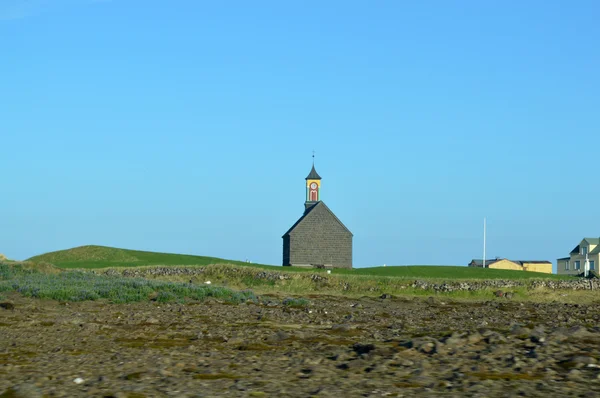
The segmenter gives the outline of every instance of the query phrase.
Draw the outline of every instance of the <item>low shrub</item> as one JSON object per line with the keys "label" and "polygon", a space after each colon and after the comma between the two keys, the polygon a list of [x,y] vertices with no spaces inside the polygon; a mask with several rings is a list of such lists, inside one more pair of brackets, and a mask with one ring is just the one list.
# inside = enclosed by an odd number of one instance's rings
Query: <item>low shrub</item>
{"label": "low shrub", "polygon": [[256,296],[251,291],[237,292],[222,287],[200,286],[191,284],[115,276],[97,275],[91,272],[81,271],[68,271],[57,274],[51,274],[17,265],[0,263],[0,293],[7,292],[17,292],[27,297],[65,301],[80,301],[106,299],[115,303],[124,303],[144,301],[155,295],[155,300],[159,302],[167,302],[182,301],[186,299],[200,300],[211,297],[234,303],[238,303],[250,300],[256,300]]}
{"label": "low shrub", "polygon": [[296,308],[309,306],[309,302],[307,299],[303,298],[287,298],[283,300],[283,304],[286,306]]}

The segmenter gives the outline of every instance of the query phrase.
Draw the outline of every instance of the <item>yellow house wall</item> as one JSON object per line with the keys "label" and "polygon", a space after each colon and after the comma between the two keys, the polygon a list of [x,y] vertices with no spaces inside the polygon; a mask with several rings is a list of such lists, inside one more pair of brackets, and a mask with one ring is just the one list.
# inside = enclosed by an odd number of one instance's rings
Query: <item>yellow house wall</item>
{"label": "yellow house wall", "polygon": [[[546,264],[532,263],[523,263],[523,267],[525,271],[537,272],[546,273],[552,273],[552,264],[550,263]],[[563,266],[564,268],[564,263]]]}
{"label": "yellow house wall", "polygon": [[315,182],[319,187],[320,189],[321,181],[319,180],[309,180],[311,179],[305,181],[307,181],[306,187],[308,188],[309,187],[311,183]]}
{"label": "yellow house wall", "polygon": [[505,259],[494,263],[488,266],[488,268],[493,269],[518,270],[523,270],[523,268],[518,264],[514,263],[511,261]]}

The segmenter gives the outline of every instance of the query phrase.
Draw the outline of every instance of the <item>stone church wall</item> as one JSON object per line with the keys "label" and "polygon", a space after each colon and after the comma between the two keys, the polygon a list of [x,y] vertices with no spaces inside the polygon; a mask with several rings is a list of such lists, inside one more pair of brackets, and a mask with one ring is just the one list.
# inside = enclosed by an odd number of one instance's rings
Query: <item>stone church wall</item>
{"label": "stone church wall", "polygon": [[[304,218],[288,236],[284,237],[284,265],[329,265],[338,268],[352,268],[352,234],[344,228],[324,206],[317,206]],[[287,264],[285,259],[290,260]]]}

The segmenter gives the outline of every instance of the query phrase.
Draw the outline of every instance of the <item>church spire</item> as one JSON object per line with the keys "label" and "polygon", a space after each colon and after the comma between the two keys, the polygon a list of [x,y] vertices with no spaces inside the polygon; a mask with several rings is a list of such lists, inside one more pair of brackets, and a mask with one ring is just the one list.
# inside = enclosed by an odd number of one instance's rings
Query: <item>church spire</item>
{"label": "church spire", "polygon": [[313,151],[312,158],[312,168],[310,173],[309,174],[306,178],[306,180],[321,180],[321,178],[316,171],[315,166],[315,160],[314,162],[315,156],[315,151]]}
{"label": "church spire", "polygon": [[313,165],[312,168],[309,174],[306,178],[306,180],[321,180],[321,178],[316,171],[316,170],[313,163]]}
{"label": "church spire", "polygon": [[314,150],[313,153],[313,163],[312,168],[309,174],[306,178],[306,196],[305,209],[307,209],[315,204],[320,201],[320,192],[321,178],[316,171],[314,164]]}

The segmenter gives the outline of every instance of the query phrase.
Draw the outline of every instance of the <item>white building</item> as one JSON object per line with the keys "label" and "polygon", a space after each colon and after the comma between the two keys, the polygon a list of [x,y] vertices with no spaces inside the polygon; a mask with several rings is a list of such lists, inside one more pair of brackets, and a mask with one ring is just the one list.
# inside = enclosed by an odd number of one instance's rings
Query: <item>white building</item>
{"label": "white building", "polygon": [[586,265],[586,261],[588,262],[589,270],[597,272],[600,261],[600,238],[584,238],[571,252],[569,257],[557,259],[557,274],[576,275],[583,273]]}

